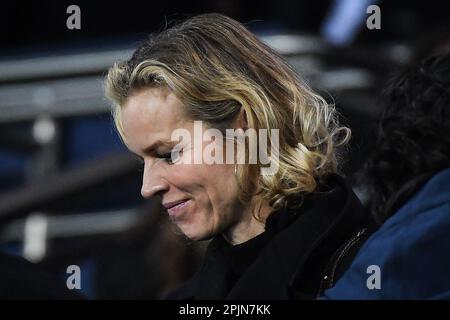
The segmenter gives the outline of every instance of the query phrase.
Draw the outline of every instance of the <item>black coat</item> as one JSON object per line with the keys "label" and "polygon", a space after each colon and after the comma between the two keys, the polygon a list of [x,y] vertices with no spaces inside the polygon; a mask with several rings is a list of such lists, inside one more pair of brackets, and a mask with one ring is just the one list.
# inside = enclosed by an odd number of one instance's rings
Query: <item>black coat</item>
{"label": "black coat", "polygon": [[350,263],[365,236],[369,221],[365,215],[361,204],[349,185],[340,176],[332,174],[320,186],[321,191],[302,197],[301,206],[297,209],[283,209],[271,214],[266,223],[265,232],[243,244],[234,247],[227,244],[220,235],[215,237],[208,246],[202,267],[192,279],[178,289],[168,295],[166,299],[314,299],[326,289],[332,286]]}

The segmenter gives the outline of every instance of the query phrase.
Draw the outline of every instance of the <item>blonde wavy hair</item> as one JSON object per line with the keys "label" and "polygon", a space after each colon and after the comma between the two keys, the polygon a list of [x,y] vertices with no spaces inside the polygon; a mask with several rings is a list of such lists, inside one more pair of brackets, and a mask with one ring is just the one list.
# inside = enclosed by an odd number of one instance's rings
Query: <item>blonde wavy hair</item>
{"label": "blonde wavy hair", "polygon": [[[301,194],[314,192],[321,178],[337,170],[338,159],[336,147],[344,144],[349,140],[350,132],[348,128],[339,126],[338,115],[333,105],[328,103],[311,89],[276,52],[262,42],[237,21],[219,14],[204,14],[194,17],[154,35],[140,45],[129,60],[115,63],[109,70],[105,84],[106,95],[114,104],[113,114],[116,126],[123,139],[120,108],[135,90],[148,87],[165,87],[172,91],[185,105],[187,115],[194,120],[202,120],[209,126],[221,129],[229,128],[243,107],[249,129],[279,129],[279,152],[277,173],[271,176],[260,174],[260,164],[237,165],[236,179],[242,191],[241,202],[248,202],[255,194],[254,190],[275,209],[290,205],[291,199]],[[269,140],[268,148],[272,147]]]}

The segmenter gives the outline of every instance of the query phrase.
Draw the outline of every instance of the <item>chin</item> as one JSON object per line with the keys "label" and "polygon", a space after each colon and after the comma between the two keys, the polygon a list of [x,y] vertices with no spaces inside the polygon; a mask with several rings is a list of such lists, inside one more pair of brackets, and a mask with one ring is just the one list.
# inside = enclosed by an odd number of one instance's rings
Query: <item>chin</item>
{"label": "chin", "polygon": [[210,233],[205,230],[202,230],[201,225],[200,227],[198,226],[190,225],[188,226],[178,226],[178,227],[185,236],[189,239],[193,241],[203,241],[211,239],[215,234]]}

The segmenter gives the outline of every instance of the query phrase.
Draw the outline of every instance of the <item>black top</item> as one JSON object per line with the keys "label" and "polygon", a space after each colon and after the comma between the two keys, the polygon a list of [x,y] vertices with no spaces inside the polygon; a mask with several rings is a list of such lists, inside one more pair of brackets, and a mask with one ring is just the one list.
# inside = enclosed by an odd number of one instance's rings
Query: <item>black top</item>
{"label": "black top", "polygon": [[318,295],[324,273],[333,256],[357,231],[362,229],[366,222],[361,203],[348,185],[340,176],[332,174],[322,182],[318,191],[308,195],[298,197],[296,209],[285,208],[272,213],[266,221],[265,232],[246,242],[235,246],[230,245],[220,234],[214,237],[207,249],[202,266],[195,276],[183,286],[168,295],[167,299],[289,299],[294,298],[307,299],[314,298]]}
{"label": "black top", "polygon": [[224,273],[229,275],[230,283],[229,282],[230,289],[234,284],[238,280],[248,267],[250,265],[255,261],[257,257],[267,244],[271,238],[267,232],[263,232],[263,233],[248,241],[238,245],[231,245],[222,237],[217,237],[215,245],[218,247],[215,253],[223,258],[223,265],[222,265]]}

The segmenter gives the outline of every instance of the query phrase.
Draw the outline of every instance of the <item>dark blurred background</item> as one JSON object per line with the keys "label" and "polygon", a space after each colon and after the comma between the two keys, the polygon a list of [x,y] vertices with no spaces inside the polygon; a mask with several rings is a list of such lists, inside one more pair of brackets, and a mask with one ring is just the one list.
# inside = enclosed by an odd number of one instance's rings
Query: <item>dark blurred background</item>
{"label": "dark blurred background", "polygon": [[[24,2],[2,1],[0,7],[0,250],[21,256],[65,278],[67,266],[75,264],[81,267],[81,292],[89,298],[108,299],[157,298],[192,275],[199,263],[205,243],[193,244],[174,232],[157,201],[143,201],[140,197],[141,170],[135,159],[127,153],[113,126],[108,103],[103,96],[102,81],[107,69],[115,60],[129,57],[137,43],[151,33],[162,29],[170,22],[206,12],[219,12],[237,19],[282,54],[314,88],[336,103],[344,121],[352,130],[353,136],[348,156],[340,170],[350,178],[364,162],[373,141],[373,126],[378,116],[381,90],[391,72],[424,57],[450,48],[450,17],[445,1],[286,0],[268,1],[209,0],[189,1],[55,1]],[[367,29],[367,7],[373,4],[379,6],[381,13],[381,29]],[[81,29],[68,30],[66,21],[70,15],[65,10],[71,5],[78,5],[81,11]],[[365,195],[357,191],[363,201]]]}

